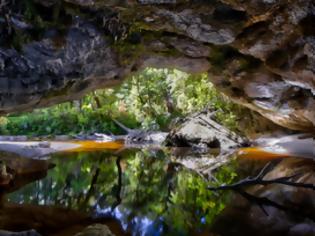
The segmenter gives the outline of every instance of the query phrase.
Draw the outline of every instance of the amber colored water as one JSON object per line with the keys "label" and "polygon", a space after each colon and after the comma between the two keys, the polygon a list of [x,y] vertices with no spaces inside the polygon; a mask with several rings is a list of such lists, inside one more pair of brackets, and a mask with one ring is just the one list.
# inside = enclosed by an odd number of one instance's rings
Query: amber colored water
{"label": "amber colored water", "polygon": [[73,143],[81,145],[77,148],[68,150],[67,152],[87,152],[89,151],[94,152],[98,150],[118,150],[122,148],[123,148],[124,144],[123,141],[104,142],[102,141],[94,141],[90,140],[92,141],[75,141],[71,143]]}
{"label": "amber colored water", "polygon": [[238,157],[242,159],[259,160],[269,160],[281,158],[285,158],[290,157],[290,155],[285,153],[277,153],[265,150],[265,149],[258,147],[250,147],[246,148],[240,148],[237,152]]}

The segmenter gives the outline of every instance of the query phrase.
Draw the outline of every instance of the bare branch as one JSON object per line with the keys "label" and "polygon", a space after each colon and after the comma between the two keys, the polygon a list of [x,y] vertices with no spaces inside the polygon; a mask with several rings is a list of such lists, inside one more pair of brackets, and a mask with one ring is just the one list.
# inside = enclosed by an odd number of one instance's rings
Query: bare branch
{"label": "bare branch", "polygon": [[264,177],[270,170],[274,165],[272,162],[269,162],[260,172],[257,176],[253,177],[248,177],[237,182],[229,185],[223,185],[216,187],[209,186],[208,189],[212,191],[227,190],[237,190],[242,188],[245,187],[256,185],[262,185],[264,186],[272,184],[278,184],[290,186],[315,190],[315,186],[314,184],[304,183],[298,183],[291,180],[298,177],[302,174],[300,173],[289,176],[272,179],[263,179]]}

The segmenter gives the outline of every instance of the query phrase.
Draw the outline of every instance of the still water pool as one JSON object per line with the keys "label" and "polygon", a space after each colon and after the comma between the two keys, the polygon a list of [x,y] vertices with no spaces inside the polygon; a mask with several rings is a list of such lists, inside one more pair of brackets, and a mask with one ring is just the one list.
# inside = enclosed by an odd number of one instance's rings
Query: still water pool
{"label": "still water pool", "polygon": [[[281,219],[291,216],[292,212],[270,206],[264,206],[251,201],[232,191],[213,192],[207,189],[208,186],[217,186],[221,184],[234,182],[241,178],[258,173],[268,160],[258,160],[242,159],[232,156],[229,162],[222,165],[212,172],[207,179],[200,174],[201,166],[191,165],[193,169],[188,168],[182,163],[190,163],[192,158],[203,159],[212,159],[217,158],[211,154],[194,154],[186,150],[178,150],[146,148],[144,149],[130,149],[94,151],[84,151],[55,154],[50,161],[55,166],[43,174],[35,176],[24,176],[24,182],[6,192],[2,192],[2,207],[0,211],[0,227],[9,230],[24,230],[33,228],[43,235],[73,235],[85,226],[95,223],[107,224],[116,235],[239,235],[251,235],[256,232],[256,235],[275,235],[282,232],[288,233],[292,226],[309,218],[302,214],[299,219],[288,219],[286,224],[264,234],[256,228],[255,223],[268,225],[269,220],[274,217],[273,227]],[[249,191],[257,196],[263,193],[273,199],[283,200],[283,196],[277,194],[281,190],[293,194],[294,189],[272,188],[265,189],[252,187]],[[289,165],[309,166],[311,164],[292,159]],[[285,159],[276,159],[277,165],[281,164]],[[253,220],[253,214],[260,219]],[[283,168],[276,173],[283,173]]]}

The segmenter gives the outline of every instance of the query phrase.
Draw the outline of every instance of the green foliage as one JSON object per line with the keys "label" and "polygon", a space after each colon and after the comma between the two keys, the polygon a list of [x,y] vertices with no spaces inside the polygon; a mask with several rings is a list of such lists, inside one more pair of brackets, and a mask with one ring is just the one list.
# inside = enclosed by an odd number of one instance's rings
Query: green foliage
{"label": "green foliage", "polygon": [[[130,227],[136,226],[133,230],[136,235],[157,235],[153,232],[160,232],[162,226],[163,235],[196,235],[192,232],[200,232],[209,228],[217,215],[223,210],[230,198],[230,192],[225,192],[220,194],[207,190],[207,186],[225,183],[228,184],[235,180],[236,174],[237,162],[232,162],[226,166],[219,167],[213,174],[215,181],[207,182],[193,171],[180,166],[170,160],[168,151],[145,149],[136,151],[130,150],[119,153],[119,157],[109,152],[66,154],[58,154],[52,160],[56,165],[48,174],[46,178],[28,185],[16,192],[9,195],[10,202],[52,205],[56,205],[87,212],[91,212],[96,216],[105,212],[115,218],[115,212],[119,212],[117,216],[119,220]],[[141,224],[142,219],[146,221],[145,225]]]}
{"label": "green foliage", "polygon": [[[72,107],[68,104],[69,108],[64,109],[65,104],[63,104],[60,109],[58,106],[52,108],[37,110],[29,114],[25,114],[20,116],[12,117],[7,118],[8,122],[5,126],[0,124],[1,129],[0,129],[3,134],[35,135],[47,135],[51,134],[55,135],[68,134],[72,134],[96,132],[106,132],[110,131],[120,135],[121,131],[120,128],[115,125],[110,117],[100,110],[93,111],[88,107],[84,107],[79,112],[76,108]],[[132,122],[132,117],[129,117],[129,123],[131,127],[136,121]]]}
{"label": "green foliage", "polygon": [[241,110],[235,105],[229,102],[225,97],[215,90],[205,74],[195,75],[189,75],[178,70],[158,69],[147,68],[141,73],[130,78],[124,82],[121,86],[116,88],[99,90],[87,95],[79,101],[70,102],[43,109],[39,109],[29,113],[8,116],[6,122],[0,122],[0,130],[1,134],[24,134],[28,135],[71,134],[97,132],[110,132],[119,134],[123,131],[113,123],[112,118],[118,119],[128,127],[133,128],[139,127],[152,130],[167,129],[169,124],[174,118],[186,116],[190,113],[206,108],[216,112],[216,120],[221,123],[237,131],[237,126],[236,117]]}

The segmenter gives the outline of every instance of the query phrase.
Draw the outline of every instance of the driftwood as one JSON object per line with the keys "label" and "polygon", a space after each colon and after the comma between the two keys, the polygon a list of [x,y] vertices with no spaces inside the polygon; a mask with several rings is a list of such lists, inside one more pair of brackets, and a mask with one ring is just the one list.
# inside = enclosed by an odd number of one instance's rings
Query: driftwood
{"label": "driftwood", "polygon": [[260,208],[267,216],[268,214],[264,207],[267,206],[271,206],[283,211],[285,211],[300,215],[308,218],[314,221],[315,220],[315,216],[301,210],[298,205],[293,205],[287,206],[279,203],[266,197],[255,196],[255,195],[244,190],[244,188],[258,185],[265,186],[273,184],[277,184],[289,186],[299,188],[309,189],[310,190],[315,191],[315,185],[310,183],[298,183],[293,180],[299,177],[304,173],[298,173],[293,175],[282,177],[270,179],[264,179],[267,173],[269,173],[275,166],[279,162],[271,162],[273,161],[267,163],[257,175],[253,177],[248,177],[237,182],[229,185],[225,184],[217,187],[209,186],[208,189],[212,191],[223,191],[230,190],[234,191],[242,196],[250,202],[260,207]]}
{"label": "driftwood", "polygon": [[223,185],[216,187],[208,187],[208,189],[213,191],[226,190],[238,190],[248,186],[259,185],[279,184],[286,185],[296,187],[305,188],[315,190],[315,184],[298,183],[290,180],[300,176],[302,173],[297,174],[290,176],[282,177],[273,179],[265,180],[264,178],[265,176],[274,165],[274,163],[270,162],[265,165],[265,166],[256,177],[248,177],[237,182],[233,184],[227,185]]}
{"label": "driftwood", "polygon": [[313,184],[302,183],[298,183],[291,180],[302,175],[302,173],[294,174],[294,175],[277,178],[271,179],[267,179],[269,180],[264,179],[265,175],[274,167],[275,163],[276,162],[268,162],[262,169],[258,175],[254,177],[248,177],[237,182],[229,185],[224,185],[226,184],[217,187],[213,187],[209,186],[208,189],[213,191],[228,190],[236,190],[241,189],[245,187],[256,185],[260,185],[279,184],[290,186],[315,190],[315,185]]}
{"label": "driftwood", "polygon": [[127,133],[125,137],[124,136],[125,144],[129,145],[136,144],[159,144],[163,143],[166,138],[167,134],[166,132],[160,132],[150,131],[139,129],[131,129],[127,127],[120,122],[114,119],[113,120],[116,125],[117,125]]}

